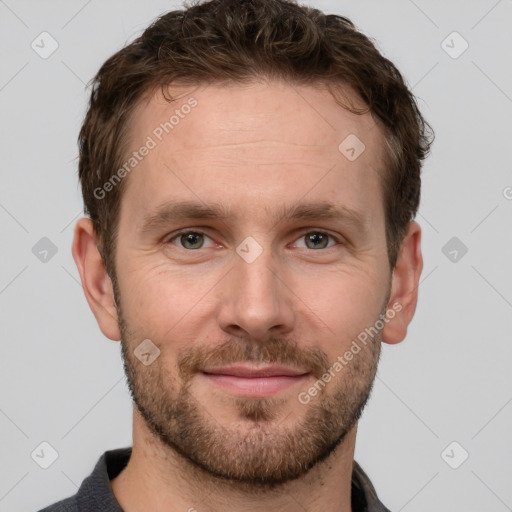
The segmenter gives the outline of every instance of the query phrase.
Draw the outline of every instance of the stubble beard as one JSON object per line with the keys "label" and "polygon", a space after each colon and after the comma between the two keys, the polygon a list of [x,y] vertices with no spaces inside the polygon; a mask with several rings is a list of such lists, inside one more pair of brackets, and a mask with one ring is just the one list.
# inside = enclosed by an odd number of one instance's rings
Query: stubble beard
{"label": "stubble beard", "polygon": [[[132,400],[155,438],[181,457],[186,464],[190,464],[209,475],[235,483],[247,484],[256,489],[271,489],[302,476],[333,454],[359,419],[370,397],[380,356],[381,332],[366,345],[323,387],[318,385],[319,393],[307,404],[300,404],[295,394],[292,398],[247,398],[226,395],[223,400],[236,411],[237,421],[224,426],[204,407],[191,390],[193,378],[208,359],[209,364],[254,361],[307,367],[317,380],[310,379],[305,390],[317,382],[330,367],[326,355],[318,349],[303,350],[297,343],[280,338],[269,338],[265,344],[253,343],[246,339],[233,338],[211,350],[193,346],[177,359],[179,374],[161,365],[163,358],[159,357],[150,366],[144,366],[133,354],[138,338],[132,335],[118,305],[123,363]],[[297,400],[297,413],[287,422],[281,411],[290,399]]]}

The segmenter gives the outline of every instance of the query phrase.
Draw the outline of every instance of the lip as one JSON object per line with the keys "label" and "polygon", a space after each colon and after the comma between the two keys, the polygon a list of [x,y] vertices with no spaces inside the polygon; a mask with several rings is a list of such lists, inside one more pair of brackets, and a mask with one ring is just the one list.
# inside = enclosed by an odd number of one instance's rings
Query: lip
{"label": "lip", "polygon": [[211,383],[217,386],[231,394],[248,397],[261,397],[274,395],[304,381],[310,374],[301,370],[281,366],[269,366],[259,367],[252,365],[232,365],[232,366],[213,368],[203,371],[202,375]]}
{"label": "lip", "polygon": [[308,372],[283,366],[272,365],[262,366],[249,365],[237,364],[239,365],[234,365],[209,369],[203,371],[203,373],[217,375],[223,375],[247,378],[273,377],[282,376],[295,377],[307,374]]}

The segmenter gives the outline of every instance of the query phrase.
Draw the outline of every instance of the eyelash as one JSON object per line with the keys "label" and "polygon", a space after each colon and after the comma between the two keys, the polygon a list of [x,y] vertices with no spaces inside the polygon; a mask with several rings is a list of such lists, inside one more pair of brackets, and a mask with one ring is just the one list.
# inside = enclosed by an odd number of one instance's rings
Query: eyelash
{"label": "eyelash", "polygon": [[[322,231],[318,230],[309,230],[303,232],[297,239],[297,240],[304,237],[309,234],[318,234],[325,235],[332,239],[336,244],[329,247],[322,249],[318,249],[325,251],[334,247],[338,244],[344,244],[342,239],[327,232]],[[185,234],[193,234],[202,235],[206,237],[210,238],[204,231],[187,229],[178,232],[172,235],[172,237],[167,239],[163,244],[168,244],[179,238],[181,236]],[[201,249],[187,249],[183,247],[177,246],[181,249],[191,252],[197,251]],[[310,249],[311,251],[315,251],[315,249]]]}

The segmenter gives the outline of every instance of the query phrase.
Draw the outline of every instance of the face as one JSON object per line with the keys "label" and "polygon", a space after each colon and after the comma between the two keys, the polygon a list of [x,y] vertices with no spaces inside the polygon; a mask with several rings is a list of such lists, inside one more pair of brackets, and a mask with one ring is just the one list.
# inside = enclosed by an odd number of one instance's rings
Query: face
{"label": "face", "polygon": [[[162,444],[197,467],[222,478],[270,486],[299,477],[332,453],[355,425],[370,395],[380,353],[380,330],[349,357],[347,353],[364,330],[378,325],[388,303],[391,274],[387,259],[381,178],[384,158],[382,132],[369,115],[357,116],[339,107],[329,93],[316,88],[271,82],[239,86],[207,86],[179,93],[180,99],[168,105],[158,93],[139,107],[130,128],[133,151],[145,144],[152,147],[130,172],[122,200],[116,256],[116,299],[126,373],[134,402],[150,430]],[[339,145],[350,135],[354,151]],[[354,143],[354,135],[366,146],[363,152]],[[140,360],[137,347],[149,348]],[[161,126],[174,115],[171,128]]]}

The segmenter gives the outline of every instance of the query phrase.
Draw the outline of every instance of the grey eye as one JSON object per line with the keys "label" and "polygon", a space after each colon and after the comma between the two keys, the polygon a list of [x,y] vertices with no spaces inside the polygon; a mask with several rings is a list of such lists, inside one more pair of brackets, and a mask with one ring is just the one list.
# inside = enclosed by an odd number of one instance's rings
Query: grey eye
{"label": "grey eye", "polygon": [[179,240],[183,247],[187,249],[198,249],[202,247],[204,242],[204,236],[200,233],[191,232],[180,235]]}
{"label": "grey eye", "polygon": [[327,247],[329,241],[330,235],[324,233],[316,232],[305,234],[304,238],[306,241],[306,246],[311,249],[322,249]]}

